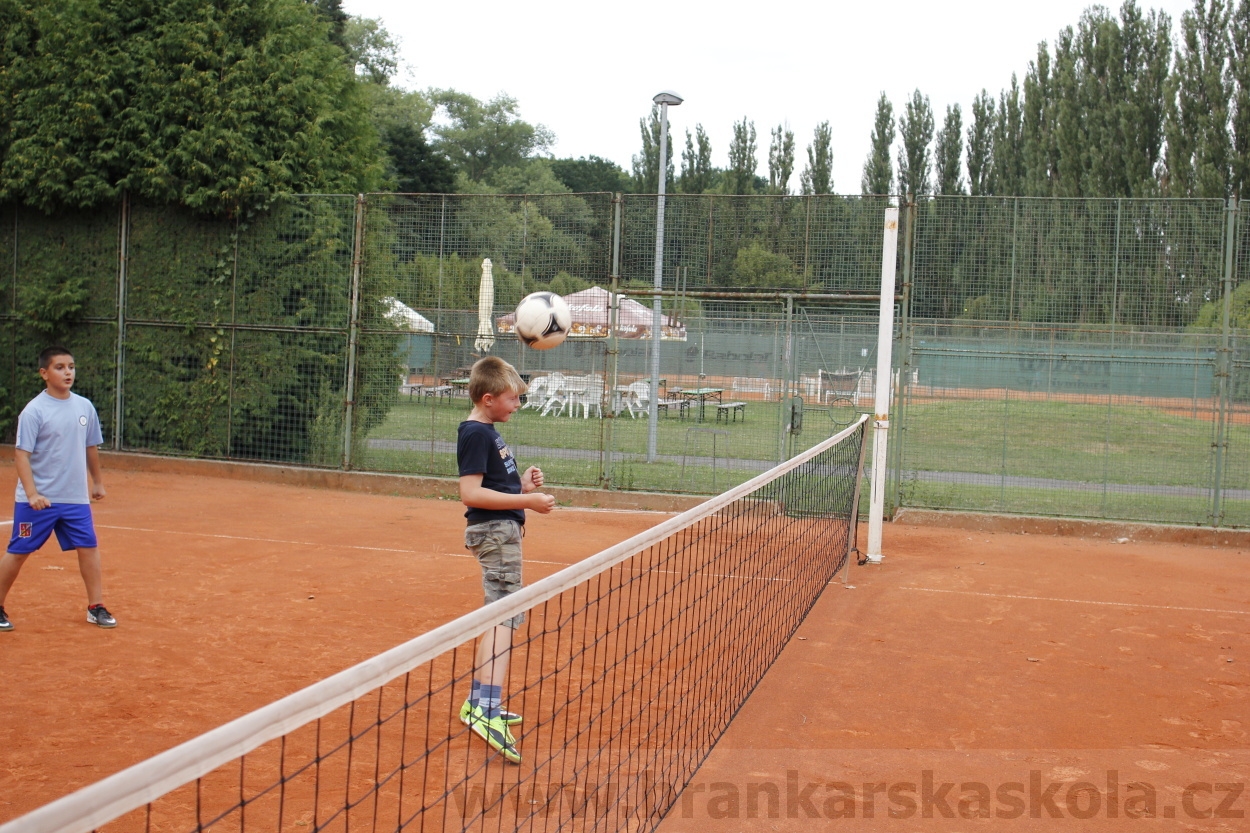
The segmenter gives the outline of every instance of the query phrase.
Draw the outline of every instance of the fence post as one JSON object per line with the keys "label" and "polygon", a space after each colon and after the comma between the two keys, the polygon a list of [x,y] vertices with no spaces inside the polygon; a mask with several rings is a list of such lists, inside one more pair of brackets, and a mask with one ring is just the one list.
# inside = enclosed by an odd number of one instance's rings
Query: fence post
{"label": "fence post", "polygon": [[881,289],[879,309],[877,367],[874,383],[874,434],[873,461],[870,487],[870,502],[867,562],[880,563],[883,559],[881,547],[887,461],[887,448],[889,428],[890,386],[892,372],[891,353],[892,348],[899,209],[895,207],[886,207],[884,219]]}
{"label": "fence post", "polygon": [[901,505],[901,487],[904,456],[903,440],[907,429],[907,403],[910,396],[910,384],[912,368],[912,346],[910,312],[911,294],[913,283],[915,235],[914,231],[918,214],[918,208],[914,195],[909,194],[903,216],[905,220],[903,255],[903,271],[902,299],[900,303],[900,384],[894,393],[896,417],[889,449],[892,462],[889,467],[889,490],[891,498],[884,512],[891,518]]}
{"label": "fence post", "polygon": [[620,266],[623,195],[618,192],[613,194],[612,262],[610,280],[608,352],[608,388],[606,397],[610,413],[604,413],[601,406],[600,417],[604,427],[602,434],[603,440],[601,486],[611,490],[613,477],[614,424],[616,415],[613,409],[619,383],[619,346],[617,332],[619,310]]}
{"label": "fence post", "polygon": [[112,446],[115,451],[120,451],[123,445],[124,411],[124,385],[127,283],[130,207],[128,191],[123,191],[121,205],[119,223],[119,233],[117,299],[117,338],[115,352],[116,374],[115,378],[113,436]]}
{"label": "fence post", "polygon": [[1231,392],[1232,361],[1231,356],[1231,315],[1234,265],[1237,242],[1236,226],[1237,200],[1231,197],[1227,200],[1225,212],[1223,295],[1223,310],[1221,326],[1221,345],[1218,352],[1217,370],[1218,412],[1214,445],[1215,461],[1212,497],[1211,522],[1213,527],[1219,527],[1223,518],[1222,496],[1225,458],[1227,451],[1227,423]]}
{"label": "fence post", "polygon": [[786,440],[789,433],[791,415],[787,410],[787,404],[795,394],[792,382],[794,360],[793,318],[794,296],[790,293],[785,293],[785,327],[782,351],[782,366],[781,370],[782,388],[779,397],[780,404],[778,428],[777,463],[783,463],[786,458]]}
{"label": "fence post", "polygon": [[359,332],[359,314],[360,284],[363,244],[365,199],[363,194],[358,194],[356,201],[352,267],[350,293],[350,311],[345,392],[344,442],[341,468],[348,470],[351,466],[355,379]]}

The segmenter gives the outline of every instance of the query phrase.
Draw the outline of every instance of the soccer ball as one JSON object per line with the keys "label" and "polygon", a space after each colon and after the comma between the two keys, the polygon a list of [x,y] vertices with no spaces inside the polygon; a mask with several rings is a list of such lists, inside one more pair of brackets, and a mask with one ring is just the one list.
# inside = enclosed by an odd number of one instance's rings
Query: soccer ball
{"label": "soccer ball", "polygon": [[515,311],[515,330],[519,338],[529,347],[539,350],[551,349],[562,343],[570,331],[572,324],[570,308],[562,297],[549,291],[541,291],[530,294],[521,300]]}

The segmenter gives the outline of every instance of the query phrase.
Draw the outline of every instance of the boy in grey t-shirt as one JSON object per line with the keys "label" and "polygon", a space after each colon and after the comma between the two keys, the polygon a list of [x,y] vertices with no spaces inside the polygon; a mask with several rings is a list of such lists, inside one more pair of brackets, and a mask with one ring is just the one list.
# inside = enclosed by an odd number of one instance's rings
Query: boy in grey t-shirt
{"label": "boy in grey t-shirt", "polygon": [[77,549],[79,566],[88,594],[87,622],[103,628],[116,627],[116,620],[103,605],[101,564],[90,504],[105,497],[97,448],[103,442],[99,418],[90,400],[70,392],[76,376],[73,355],[60,346],[47,348],[39,355],[39,371],[47,387],[24,408],[19,418],[14,462],[19,480],[16,490],[13,529],[7,552],[0,559],[0,632],[14,629],[2,607],[8,592],[29,555],[39,549],[54,532],[63,550]]}

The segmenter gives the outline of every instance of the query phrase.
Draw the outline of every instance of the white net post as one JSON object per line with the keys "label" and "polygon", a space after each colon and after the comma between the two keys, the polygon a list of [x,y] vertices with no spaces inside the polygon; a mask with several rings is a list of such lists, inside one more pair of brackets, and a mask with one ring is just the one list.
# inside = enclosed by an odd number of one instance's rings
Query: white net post
{"label": "white net post", "polygon": [[885,210],[877,358],[875,381],[874,421],[868,541],[866,556],[868,563],[879,563],[883,560],[882,547],[882,532],[884,512],[885,483],[887,475],[887,444],[892,375],[892,350],[899,208],[890,207]]}

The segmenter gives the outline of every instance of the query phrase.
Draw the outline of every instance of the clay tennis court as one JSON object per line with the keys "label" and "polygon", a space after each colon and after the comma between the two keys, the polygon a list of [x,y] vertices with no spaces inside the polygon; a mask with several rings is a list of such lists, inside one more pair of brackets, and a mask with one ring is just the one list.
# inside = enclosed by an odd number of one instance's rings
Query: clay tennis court
{"label": "clay tennis court", "polygon": [[[1250,566],[1245,545],[1189,545],[930,527],[887,525],[885,565],[850,568],[850,588],[831,585],[660,830],[804,830],[842,825],[861,830],[1247,829],[1250,740]],[[6,704],[0,720],[0,823],[392,647],[481,604],[479,570],[463,549],[461,507],[453,501],[260,482],[244,466],[224,467],[227,477],[122,470],[125,458],[105,459],[109,497],[95,507],[106,568],[106,599],[121,625],[107,632],[86,625],[75,559],[51,546],[31,558],[5,604],[17,629],[0,637]],[[659,522],[666,513],[563,508],[528,524],[526,579],[531,582]],[[1142,815],[1152,789],[1154,818]]]}

